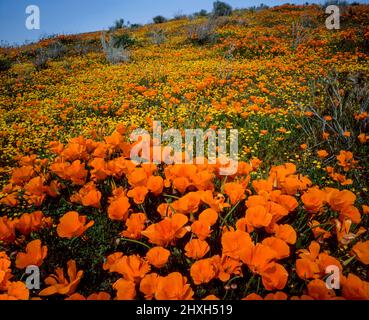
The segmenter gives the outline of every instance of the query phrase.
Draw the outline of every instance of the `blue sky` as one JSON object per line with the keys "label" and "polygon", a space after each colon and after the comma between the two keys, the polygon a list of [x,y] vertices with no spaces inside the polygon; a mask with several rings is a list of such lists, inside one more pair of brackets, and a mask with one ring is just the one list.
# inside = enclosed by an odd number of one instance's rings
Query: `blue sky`
{"label": "blue sky", "polygon": [[[122,18],[133,23],[148,23],[156,15],[160,14],[170,18],[178,13],[189,14],[204,9],[211,11],[213,0],[104,0],[102,1],[92,0],[0,0],[0,40],[5,41],[11,44],[15,43],[19,44],[28,40],[33,41],[39,39],[41,35],[52,34],[72,34],[106,29],[113,24],[116,19]],[[290,2],[301,4],[306,2],[306,0],[281,1],[275,0],[251,1],[253,0],[225,0],[235,8],[242,8],[257,5],[264,3],[268,5],[275,5]],[[40,30],[28,30],[25,26],[25,21],[27,17],[25,10],[28,5],[37,5],[40,9]],[[369,2],[369,0],[364,0],[360,2]]]}

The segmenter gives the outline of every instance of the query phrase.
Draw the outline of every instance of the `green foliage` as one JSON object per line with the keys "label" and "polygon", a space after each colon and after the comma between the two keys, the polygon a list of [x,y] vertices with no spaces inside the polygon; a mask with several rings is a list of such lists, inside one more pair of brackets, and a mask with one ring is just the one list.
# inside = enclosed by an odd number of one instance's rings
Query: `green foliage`
{"label": "green foliage", "polygon": [[217,17],[222,16],[228,16],[232,14],[232,7],[228,4],[224,2],[220,1],[217,1],[213,3],[213,15]]}
{"label": "green foliage", "polygon": [[133,46],[135,43],[136,42],[134,38],[133,38],[126,32],[122,34],[115,34],[112,36],[113,40],[113,46],[117,48],[127,48]]}
{"label": "green foliage", "polygon": [[160,15],[157,16],[156,15],[153,19],[153,22],[156,24],[158,24],[166,22],[167,20],[166,18]]}
{"label": "green foliage", "polygon": [[124,28],[124,23],[125,23],[124,19],[121,18],[121,19],[116,20],[114,26],[113,26],[109,29],[112,31],[118,30]]}
{"label": "green foliage", "polygon": [[5,56],[0,56],[0,71],[6,71],[10,69],[13,63],[12,59],[9,58]]}

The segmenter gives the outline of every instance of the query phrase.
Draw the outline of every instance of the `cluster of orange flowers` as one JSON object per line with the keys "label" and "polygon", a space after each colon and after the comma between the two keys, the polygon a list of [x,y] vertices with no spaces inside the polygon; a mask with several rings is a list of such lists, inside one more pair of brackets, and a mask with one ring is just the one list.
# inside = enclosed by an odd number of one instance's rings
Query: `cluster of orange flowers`
{"label": "cluster of orange flowers", "polygon": [[[20,168],[15,168],[9,181],[2,191],[5,195],[1,200],[1,205],[15,208],[24,203],[43,210],[23,214],[17,218],[0,216],[0,241],[6,245],[22,245],[15,254],[15,260],[5,251],[0,252],[0,299],[19,299],[40,298],[57,294],[80,300],[133,299],[141,297],[148,299],[197,299],[196,287],[218,282],[224,285],[237,278],[248,282],[247,274],[259,277],[266,292],[265,299],[331,299],[339,297],[349,299],[369,299],[369,283],[353,273],[346,271],[343,263],[322,248],[327,240],[337,237],[337,243],[363,266],[369,266],[369,241],[358,240],[367,230],[363,227],[354,233],[353,225],[359,225],[363,214],[369,214],[369,206],[362,206],[362,212],[355,206],[356,196],[351,191],[313,186],[309,178],[298,173],[295,165],[290,163],[272,167],[266,179],[253,179],[261,164],[261,160],[253,159],[248,163],[240,161],[237,173],[225,179],[219,176],[219,165],[174,164],[166,166],[147,164],[137,166],[127,158],[131,145],[125,141],[123,128],[119,126],[114,133],[99,142],[81,137],[73,139],[66,145],[56,142],[51,143],[50,148],[57,156],[52,161],[38,159],[33,156],[20,158]],[[74,258],[67,263],[67,275],[60,266],[44,282],[46,286],[35,296],[31,295],[24,283],[13,279],[12,268],[23,269],[31,265],[43,268],[47,260],[49,247],[35,236],[41,230],[49,230],[51,236],[67,239],[82,237],[88,242],[88,231],[96,226],[93,216],[87,212],[96,212],[123,226],[121,233],[115,235],[115,239],[123,238],[143,245],[147,250],[145,255],[120,252],[106,252],[106,260],[100,264],[104,271],[122,277],[112,283],[113,292],[97,292],[86,297],[76,292],[85,272],[78,269]],[[306,249],[295,250],[300,234],[287,220],[301,210],[308,218],[312,240]],[[66,212],[57,220],[47,212],[47,202],[59,200],[74,189],[67,202],[85,209]],[[327,288],[324,281],[326,268],[333,265],[340,269],[342,291],[338,292]],[[307,284],[301,296],[290,295],[288,283],[294,273]],[[345,169],[355,164],[350,153],[342,152],[338,159]],[[329,211],[336,212],[338,217],[327,224],[328,230],[319,221],[319,217]],[[172,266],[172,258],[176,250],[181,252],[187,264]],[[263,299],[258,293],[248,293],[243,299]],[[157,206],[149,204],[148,199],[163,199]],[[222,297],[209,294],[202,299],[217,299]],[[110,186],[111,194],[102,187]],[[219,242],[218,248],[210,245]]]}

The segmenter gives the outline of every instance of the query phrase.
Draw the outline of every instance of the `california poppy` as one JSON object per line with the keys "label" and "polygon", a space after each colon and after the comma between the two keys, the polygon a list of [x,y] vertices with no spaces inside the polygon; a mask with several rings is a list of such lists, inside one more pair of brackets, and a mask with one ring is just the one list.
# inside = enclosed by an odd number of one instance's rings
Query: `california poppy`
{"label": "california poppy", "polygon": [[35,265],[36,266],[41,266],[47,254],[48,249],[47,246],[42,246],[41,241],[39,240],[33,240],[27,244],[26,251],[25,253],[21,252],[17,254],[16,261],[16,267],[19,269],[23,269],[29,266]]}
{"label": "california poppy", "polygon": [[187,232],[187,229],[183,226],[188,222],[188,218],[184,215],[180,214],[175,214],[170,218],[166,218],[158,223],[150,225],[146,230],[142,231],[141,234],[148,238],[151,243],[162,246],[167,246],[178,238],[182,238]]}
{"label": "california poppy", "polygon": [[155,295],[156,300],[192,300],[192,298],[194,293],[190,286],[187,282],[187,278],[183,276],[178,272],[174,272],[165,277],[160,277],[157,283]]}
{"label": "california poppy", "polygon": [[50,286],[43,290],[38,294],[41,296],[49,296],[55,294],[66,295],[70,295],[74,293],[83,275],[83,270],[77,271],[76,262],[73,260],[69,260],[67,264],[68,267],[67,272],[68,278],[65,277],[64,272],[62,268],[56,268],[56,273],[49,276],[45,281],[46,284]]}
{"label": "california poppy", "polygon": [[200,259],[204,257],[210,249],[210,248],[207,242],[199,239],[191,239],[186,245],[184,249],[185,249],[185,255],[190,258],[196,259]]}
{"label": "california poppy", "polygon": [[157,268],[161,268],[167,264],[170,255],[170,251],[164,248],[160,247],[155,247],[153,248],[152,248],[147,252],[146,257],[147,261],[152,265]]}
{"label": "california poppy", "polygon": [[76,212],[67,212],[64,216],[60,218],[60,221],[57,227],[57,232],[59,237],[71,239],[72,238],[81,236],[85,231],[94,225],[94,221],[92,220],[86,224],[87,220],[87,216],[81,216]]}

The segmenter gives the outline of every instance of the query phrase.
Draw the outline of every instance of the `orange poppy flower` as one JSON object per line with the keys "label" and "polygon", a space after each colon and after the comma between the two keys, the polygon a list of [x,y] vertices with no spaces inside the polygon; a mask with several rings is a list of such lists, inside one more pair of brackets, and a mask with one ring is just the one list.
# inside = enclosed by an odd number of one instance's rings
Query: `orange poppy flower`
{"label": "orange poppy flower", "polygon": [[86,301],[86,298],[82,295],[78,293],[75,293],[70,296],[64,299],[66,301]]}
{"label": "orange poppy flower", "polygon": [[117,255],[115,260],[110,260],[109,265],[106,266],[110,272],[116,272],[120,274],[127,280],[137,283],[150,271],[150,265],[143,259],[139,255],[121,256]]}
{"label": "orange poppy flower", "polygon": [[13,242],[15,239],[15,228],[14,223],[13,221],[8,219],[7,216],[2,216],[4,217],[0,217],[0,241],[9,242]]}
{"label": "orange poppy flower", "polygon": [[97,292],[99,293],[94,293],[88,296],[87,299],[87,300],[96,301],[106,301],[111,299],[111,297],[109,293],[103,292]]}
{"label": "orange poppy flower", "polygon": [[25,193],[23,197],[27,200],[28,203],[36,206],[39,207],[43,202],[45,200],[48,189],[45,185],[45,179],[41,177],[35,177],[30,180],[24,187]]}
{"label": "orange poppy flower", "polygon": [[343,149],[337,157],[336,157],[338,161],[338,165],[342,167],[343,167],[344,171],[348,171],[356,166],[356,165],[358,161],[354,160],[354,157],[352,152],[348,151],[343,151]]}
{"label": "orange poppy flower", "polygon": [[140,291],[145,295],[145,299],[148,300],[152,300],[154,297],[157,290],[157,286],[159,277],[156,273],[152,273],[145,275],[145,277],[141,280],[140,285]]}
{"label": "orange poppy flower", "polygon": [[188,218],[182,214],[175,214],[170,218],[166,218],[158,223],[150,225],[147,229],[140,234],[148,238],[151,243],[161,246],[166,246],[173,242],[177,239],[181,238],[187,233],[187,229],[183,226],[188,222]]}
{"label": "orange poppy flower", "polygon": [[241,300],[250,301],[260,301],[264,299],[259,295],[255,293],[252,293],[248,295],[244,298]]}
{"label": "orange poppy flower", "polygon": [[150,176],[148,179],[147,183],[147,187],[151,193],[152,191],[152,193],[157,196],[161,194],[163,190],[164,186],[164,182],[162,177],[158,176]]}
{"label": "orange poppy flower", "polygon": [[209,295],[202,299],[202,300],[206,301],[207,300],[216,301],[217,300],[221,300],[219,298],[214,295]]}
{"label": "orange poppy flower", "polygon": [[299,205],[295,197],[288,195],[279,195],[275,201],[276,202],[283,207],[289,211],[287,212],[293,212],[298,206]]}
{"label": "orange poppy flower", "polygon": [[93,168],[91,171],[91,179],[95,181],[98,180],[104,180],[113,173],[108,169],[109,165],[103,158],[105,155],[106,150],[105,146],[101,146],[101,148],[99,148],[95,149],[94,156],[98,156],[97,152],[101,151],[104,155],[102,158],[97,158],[96,158],[89,162],[89,165]]}
{"label": "orange poppy flower", "polygon": [[174,210],[178,213],[185,214],[192,214],[197,212],[198,211],[201,200],[201,193],[199,192],[190,192],[176,201],[172,203],[172,206]]}
{"label": "orange poppy flower", "polygon": [[52,223],[52,218],[45,218],[42,212],[41,211],[37,211],[30,214],[26,213],[24,213],[18,220],[17,218],[14,222],[15,224],[15,228],[19,231],[24,235],[28,235],[32,232],[38,231],[39,230],[44,227],[50,226]]}
{"label": "orange poppy flower", "polygon": [[9,281],[12,276],[10,267],[11,265],[11,261],[10,259],[5,252],[0,252],[0,291],[6,291],[9,283],[11,283]]}
{"label": "orange poppy flower", "polygon": [[141,236],[141,232],[145,229],[145,224],[147,220],[147,216],[143,213],[136,213],[138,214],[133,214],[127,219],[126,223],[127,229],[122,232],[121,235],[128,238],[135,239],[140,239],[142,235]]}
{"label": "orange poppy flower", "polygon": [[156,247],[152,248],[147,252],[146,257],[147,261],[152,265],[157,268],[161,268],[166,265],[171,254],[170,251],[162,247]]}
{"label": "orange poppy flower", "polygon": [[96,186],[92,181],[81,188],[78,193],[75,194],[71,196],[70,200],[73,202],[82,204],[84,206],[89,206],[97,208],[101,207],[100,206],[101,192],[97,190]]}
{"label": "orange poppy flower", "polygon": [[292,226],[286,224],[284,225],[275,225],[273,229],[273,231],[276,237],[283,240],[287,243],[292,245],[296,243],[297,237],[296,231],[294,230]]}
{"label": "orange poppy flower", "polygon": [[209,251],[210,247],[207,242],[202,240],[196,239],[191,239],[186,245],[184,249],[185,249],[185,255],[190,258],[195,259],[200,259],[204,257]]}
{"label": "orange poppy flower", "polygon": [[319,279],[315,279],[315,280],[310,281],[308,285],[307,286],[309,296],[316,300],[330,300],[335,297],[335,293],[333,289],[328,289],[326,283],[323,281]]}
{"label": "orange poppy flower", "polygon": [[193,280],[196,285],[205,284],[210,282],[211,280],[215,278],[217,273],[217,269],[216,266],[211,258],[209,259],[205,259],[196,261],[191,267],[190,269],[190,273]]}
{"label": "orange poppy flower", "polygon": [[57,234],[62,238],[66,238],[70,239],[81,236],[85,231],[94,225],[94,221],[92,220],[86,224],[87,220],[87,216],[81,216],[76,212],[67,212],[64,216],[60,218],[60,221],[57,227]]}
{"label": "orange poppy flower", "polygon": [[147,193],[148,195],[149,190],[144,186],[138,186],[133,189],[128,191],[127,195],[129,196],[127,197],[133,198],[133,199],[136,204],[140,204],[144,203]]}
{"label": "orange poppy flower", "polygon": [[111,220],[122,221],[127,221],[130,205],[129,200],[124,194],[123,188],[118,191],[118,189],[117,189],[113,191],[113,197],[108,200],[110,200],[110,204],[108,208],[108,215]]}
{"label": "orange poppy flower", "polygon": [[83,162],[82,164],[80,160],[76,160],[71,164],[67,162],[57,162],[53,164],[50,166],[50,170],[63,179],[72,181],[74,184],[79,185],[84,185],[86,181],[86,179],[88,172],[85,168],[85,164]]}
{"label": "orange poppy flower", "polygon": [[47,246],[41,246],[41,241],[39,240],[33,240],[27,244],[26,251],[25,253],[21,252],[17,254],[16,259],[16,267],[19,269],[25,269],[26,267],[34,265],[38,267],[42,265],[43,261],[47,255],[48,250]]}
{"label": "orange poppy flower", "polygon": [[273,250],[275,251],[277,260],[283,259],[289,256],[290,254],[290,249],[286,242],[276,237],[267,237],[269,238],[265,238],[262,242],[262,244],[268,246]]}
{"label": "orange poppy flower", "polygon": [[342,221],[347,218],[351,220],[354,223],[359,224],[361,221],[361,214],[359,210],[354,206],[347,206],[343,208],[342,208],[340,212],[340,216],[339,217]]}
{"label": "orange poppy flower", "polygon": [[264,300],[274,300],[278,301],[287,300],[288,298],[287,294],[283,292],[279,291],[278,292],[272,293],[267,294],[264,298]]}
{"label": "orange poppy flower", "polygon": [[7,290],[7,294],[0,294],[0,300],[28,300],[29,298],[29,291],[25,284],[20,281],[16,281],[18,282],[11,282],[8,287]]}
{"label": "orange poppy flower", "polygon": [[191,184],[189,179],[186,177],[175,177],[173,181],[173,187],[177,190],[182,194],[184,193]]}
{"label": "orange poppy flower", "polygon": [[317,188],[310,188],[302,195],[301,199],[303,203],[305,208],[309,213],[316,214],[322,211],[323,207],[327,200],[327,197],[325,192]]}
{"label": "orange poppy flower", "polygon": [[165,277],[160,277],[158,280],[155,296],[156,300],[192,300],[193,295],[194,293],[190,286],[187,282],[187,278],[183,276],[178,272],[174,272]]}
{"label": "orange poppy flower", "polygon": [[163,217],[171,217],[174,213],[174,211],[170,204],[165,203],[161,203],[157,208],[157,212]]}
{"label": "orange poppy flower", "polygon": [[81,270],[77,272],[76,263],[74,260],[69,260],[67,264],[68,267],[67,272],[69,280],[65,277],[64,272],[62,268],[56,268],[56,272],[47,278],[46,277],[45,283],[50,286],[43,290],[38,294],[41,296],[48,296],[56,294],[65,295],[70,295],[74,293],[83,275],[83,271]]}
{"label": "orange poppy flower", "polygon": [[210,226],[212,226],[217,222],[218,218],[218,213],[213,209],[210,208],[205,210],[199,215],[199,221],[207,222]]}
{"label": "orange poppy flower", "polygon": [[246,260],[250,259],[250,258],[254,245],[250,236],[247,232],[242,231],[238,230],[236,231],[228,231],[223,233],[221,240],[223,252],[224,255],[239,260]]}
{"label": "orange poppy flower", "polygon": [[137,168],[135,169],[127,175],[127,178],[129,183],[132,187],[145,186],[147,185],[147,182],[148,176],[146,172],[143,168]]}
{"label": "orange poppy flower", "polygon": [[288,278],[288,273],[284,267],[280,264],[273,262],[269,264],[268,264],[266,268],[263,270],[261,274],[262,278],[262,282],[265,288],[266,289],[271,291],[274,290],[282,290],[286,286]]}
{"label": "orange poppy flower", "polygon": [[357,276],[351,273],[346,277],[342,277],[341,283],[342,287],[342,296],[347,299],[352,300],[368,300],[369,298],[369,282],[367,282],[362,280]]}
{"label": "orange poppy flower", "polygon": [[217,273],[216,278],[217,278],[223,282],[228,282],[231,276],[232,275],[242,275],[242,271],[241,269],[242,263],[238,259],[234,259],[230,257],[224,255],[221,257],[218,255],[211,257],[212,262],[216,265]]}
{"label": "orange poppy flower", "polygon": [[268,213],[268,212],[265,207],[261,206],[255,206],[247,209],[245,218],[247,223],[256,228],[267,227],[271,222],[273,217],[272,214]]}
{"label": "orange poppy flower", "polygon": [[369,241],[364,241],[366,242],[359,242],[354,245],[352,249],[353,252],[356,256],[359,261],[366,265],[369,265]]}
{"label": "orange poppy flower", "polygon": [[204,240],[209,237],[212,232],[211,226],[208,221],[200,220],[196,220],[191,226],[191,230],[200,240]]}
{"label": "orange poppy flower", "polygon": [[117,291],[116,301],[117,300],[126,300],[124,301],[130,300],[134,300],[136,296],[136,292],[135,283],[132,281],[123,278],[118,280],[113,284],[113,289]]}
{"label": "orange poppy flower", "polygon": [[315,219],[308,223],[309,227],[310,227],[312,232],[314,236],[317,241],[322,242],[326,239],[330,238],[331,237],[331,233],[320,227],[320,222],[316,221]]}
{"label": "orange poppy flower", "polygon": [[322,159],[323,159],[327,158],[329,154],[328,153],[326,150],[318,150],[317,153],[318,157]]}
{"label": "orange poppy flower", "polygon": [[242,184],[238,183],[226,183],[224,186],[224,193],[229,196],[229,197],[231,204],[231,205],[235,205],[238,202],[246,198],[245,192],[245,188]]}

